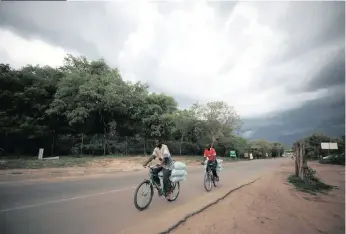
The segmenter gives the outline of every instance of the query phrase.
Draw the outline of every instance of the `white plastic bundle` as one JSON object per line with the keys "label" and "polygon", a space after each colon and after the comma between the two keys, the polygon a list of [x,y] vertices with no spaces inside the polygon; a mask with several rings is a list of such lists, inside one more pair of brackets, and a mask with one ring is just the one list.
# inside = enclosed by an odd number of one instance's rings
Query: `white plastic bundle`
{"label": "white plastic bundle", "polygon": [[187,174],[188,176],[186,165],[184,163],[180,162],[175,162],[171,173],[170,180],[173,182],[183,181],[186,180]]}
{"label": "white plastic bundle", "polygon": [[221,159],[217,159],[217,169],[216,167],[217,172],[219,172],[223,170],[223,165],[222,164],[223,160]]}
{"label": "white plastic bundle", "polygon": [[221,159],[216,159],[218,163],[222,163],[224,161]]}
{"label": "white plastic bundle", "polygon": [[[219,172],[223,170],[223,165],[222,164],[223,160],[221,159],[216,159],[217,161],[217,169],[216,167],[217,172]],[[204,162],[204,169],[206,169],[208,163],[208,159],[207,158]]]}
{"label": "white plastic bundle", "polygon": [[207,159],[205,159],[204,164],[204,168],[206,171],[207,165],[209,160]]}
{"label": "white plastic bundle", "polygon": [[186,164],[185,164],[181,162],[174,162],[173,168],[179,170],[186,170]]}
{"label": "white plastic bundle", "polygon": [[219,172],[221,172],[223,169],[222,165],[221,167],[217,167],[216,171]]}

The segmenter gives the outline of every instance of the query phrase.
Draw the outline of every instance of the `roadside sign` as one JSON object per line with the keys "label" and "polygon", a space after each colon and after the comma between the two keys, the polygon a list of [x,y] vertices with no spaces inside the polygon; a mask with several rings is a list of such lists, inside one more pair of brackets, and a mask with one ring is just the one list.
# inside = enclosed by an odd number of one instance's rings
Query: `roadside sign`
{"label": "roadside sign", "polygon": [[331,149],[338,149],[338,147],[337,143],[329,143],[330,150]]}
{"label": "roadside sign", "polygon": [[237,156],[236,155],[236,151],[230,151],[230,157],[232,158],[236,158]]}
{"label": "roadside sign", "polygon": [[321,149],[338,149],[338,147],[337,143],[322,142],[321,145]]}

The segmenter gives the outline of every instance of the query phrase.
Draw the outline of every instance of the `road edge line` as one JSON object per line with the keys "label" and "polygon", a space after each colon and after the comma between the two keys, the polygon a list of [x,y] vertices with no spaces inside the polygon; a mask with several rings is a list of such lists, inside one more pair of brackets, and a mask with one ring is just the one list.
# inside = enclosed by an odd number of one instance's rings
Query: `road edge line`
{"label": "road edge line", "polygon": [[232,193],[244,187],[252,184],[258,180],[262,178],[263,177],[259,177],[247,183],[239,186],[233,189],[229,190],[226,194],[212,202],[201,208],[187,215],[183,218],[178,221],[173,225],[164,231],[158,233],[161,234],[169,234],[169,233],[177,228],[184,223],[190,218],[196,215],[201,213],[211,207],[215,205],[219,202],[223,200],[227,197]]}

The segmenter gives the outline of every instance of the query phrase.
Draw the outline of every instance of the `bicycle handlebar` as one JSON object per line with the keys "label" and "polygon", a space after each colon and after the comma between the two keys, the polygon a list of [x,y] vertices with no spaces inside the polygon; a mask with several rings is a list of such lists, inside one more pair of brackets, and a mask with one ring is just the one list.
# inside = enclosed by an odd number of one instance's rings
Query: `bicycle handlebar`
{"label": "bicycle handlebar", "polygon": [[[153,164],[149,163],[144,167],[147,168],[152,169],[156,167],[151,165]],[[157,166],[157,165],[156,164],[156,166]]]}

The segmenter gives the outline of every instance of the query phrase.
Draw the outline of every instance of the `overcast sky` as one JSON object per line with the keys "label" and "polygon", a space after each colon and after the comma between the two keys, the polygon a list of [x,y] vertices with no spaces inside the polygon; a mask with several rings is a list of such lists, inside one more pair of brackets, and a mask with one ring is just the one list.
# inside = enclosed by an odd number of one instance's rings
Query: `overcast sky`
{"label": "overcast sky", "polygon": [[152,91],[161,92],[174,96],[179,102],[180,107],[185,108],[197,101],[202,102],[217,100],[223,100],[235,107],[244,120],[245,136],[252,139],[265,138],[290,144],[295,140],[314,131],[322,131],[334,135],[343,135],[345,131],[345,2],[214,2],[192,1],[186,2],[128,3],[119,2],[0,2],[0,62],[8,63],[17,68],[27,64],[35,64],[57,66],[61,65],[65,54],[83,55],[91,59],[105,58],[112,66],[119,68],[124,79],[134,81],[144,81],[150,85]]}

